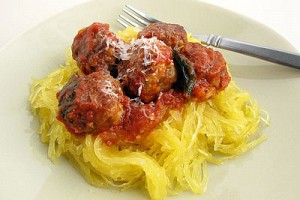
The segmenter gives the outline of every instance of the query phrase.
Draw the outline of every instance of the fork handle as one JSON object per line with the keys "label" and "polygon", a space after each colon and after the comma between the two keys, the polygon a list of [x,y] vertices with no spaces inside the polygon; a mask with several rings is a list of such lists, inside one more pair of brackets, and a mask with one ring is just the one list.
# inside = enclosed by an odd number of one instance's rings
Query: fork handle
{"label": "fork handle", "polygon": [[[203,36],[201,36],[197,37],[205,44],[209,46],[213,46],[219,48],[228,50],[246,55],[254,57],[271,62],[276,63],[283,65],[284,65],[298,69],[300,69],[300,54],[292,53],[279,50],[265,47],[240,41],[235,40],[216,35],[210,34],[205,37],[207,41],[203,40]],[[195,38],[198,35],[194,35]]]}

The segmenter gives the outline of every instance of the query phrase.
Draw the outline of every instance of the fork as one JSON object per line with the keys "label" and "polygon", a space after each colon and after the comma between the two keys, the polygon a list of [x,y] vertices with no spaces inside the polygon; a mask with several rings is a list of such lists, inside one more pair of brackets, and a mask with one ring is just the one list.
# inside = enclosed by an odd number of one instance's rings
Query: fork
{"label": "fork", "polygon": [[[193,35],[194,38],[200,39],[201,43],[208,46],[212,46],[217,48],[224,49],[235,52],[250,56],[271,62],[295,68],[300,70],[300,54],[289,52],[257,45],[228,38],[218,35],[210,34],[206,35],[202,34]],[[116,20],[124,27],[133,26],[142,29],[152,23],[159,22],[161,21],[147,15],[143,12],[137,9],[132,6],[127,4],[123,9],[123,11],[127,16],[120,14],[118,18],[121,18]]]}

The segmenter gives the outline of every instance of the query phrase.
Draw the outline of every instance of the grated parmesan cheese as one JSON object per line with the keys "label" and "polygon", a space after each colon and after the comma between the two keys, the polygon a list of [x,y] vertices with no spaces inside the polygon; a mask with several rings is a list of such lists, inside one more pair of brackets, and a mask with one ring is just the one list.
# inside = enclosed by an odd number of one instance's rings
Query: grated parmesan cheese
{"label": "grated parmesan cheese", "polygon": [[157,37],[147,38],[142,37],[144,38],[137,39],[133,39],[129,44],[126,43],[122,40],[118,40],[118,42],[114,41],[109,41],[110,46],[111,45],[116,47],[115,57],[116,57],[122,60],[130,60],[131,57],[134,52],[142,51],[143,57],[143,64],[144,66],[148,66],[155,62],[155,60],[152,55],[157,55],[157,57],[160,57],[165,58],[164,54],[159,49],[158,45],[165,45],[165,43],[157,39]]}
{"label": "grated parmesan cheese", "polygon": [[144,51],[143,52],[143,63],[141,63],[145,66],[148,66],[156,62],[154,58],[153,59],[153,55],[157,55],[157,57],[165,57],[163,53],[160,50],[158,46],[159,45],[165,45],[165,43],[157,39],[157,37],[147,38],[142,37],[142,38],[132,41],[132,44],[133,48],[132,52],[140,50]]}
{"label": "grated parmesan cheese", "polygon": [[108,96],[108,98],[113,98],[111,97],[118,98],[118,94],[116,94],[113,90],[112,82],[109,80],[105,80],[105,83],[104,88],[101,89],[101,90],[104,94]]}

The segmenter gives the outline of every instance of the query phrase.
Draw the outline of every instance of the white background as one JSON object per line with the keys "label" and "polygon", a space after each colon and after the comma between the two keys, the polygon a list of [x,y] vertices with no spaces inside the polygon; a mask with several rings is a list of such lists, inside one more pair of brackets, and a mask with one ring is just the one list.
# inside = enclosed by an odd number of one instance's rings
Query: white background
{"label": "white background", "polygon": [[[300,51],[300,8],[296,0],[253,0],[249,1],[229,0],[203,0],[203,1],[223,7],[254,19],[270,27],[284,37]],[[87,1],[88,0],[10,0],[0,0],[0,49],[2,49],[15,38],[38,24],[48,18],[64,10]]]}

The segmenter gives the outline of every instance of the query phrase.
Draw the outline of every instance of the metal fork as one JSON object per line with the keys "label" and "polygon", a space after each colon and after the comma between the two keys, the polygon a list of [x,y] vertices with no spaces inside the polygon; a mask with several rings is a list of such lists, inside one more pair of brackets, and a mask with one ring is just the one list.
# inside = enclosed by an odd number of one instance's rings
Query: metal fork
{"label": "metal fork", "polygon": [[[298,69],[300,69],[300,54],[294,53],[266,47],[235,40],[218,35],[211,34],[205,35],[198,34],[192,36],[199,39],[200,39],[202,44],[228,50],[250,56],[271,62],[291,67]],[[160,21],[154,18],[147,15],[141,11],[135,8],[130,5],[125,5],[123,11],[127,16],[120,14],[119,17],[121,19],[117,19],[118,22],[125,27],[132,26],[142,29],[147,26],[151,23],[160,22]]]}

